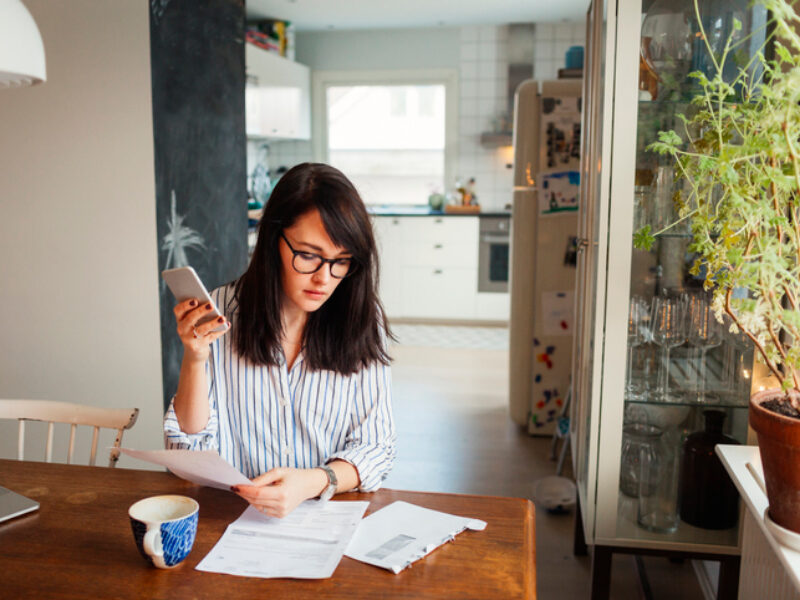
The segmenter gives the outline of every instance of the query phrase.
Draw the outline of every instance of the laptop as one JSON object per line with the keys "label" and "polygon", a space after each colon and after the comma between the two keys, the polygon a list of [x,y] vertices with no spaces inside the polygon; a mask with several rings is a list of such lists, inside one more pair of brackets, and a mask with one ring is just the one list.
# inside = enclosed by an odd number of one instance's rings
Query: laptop
{"label": "laptop", "polygon": [[39,508],[39,503],[1,486],[0,487],[0,522],[2,522],[33,511]]}

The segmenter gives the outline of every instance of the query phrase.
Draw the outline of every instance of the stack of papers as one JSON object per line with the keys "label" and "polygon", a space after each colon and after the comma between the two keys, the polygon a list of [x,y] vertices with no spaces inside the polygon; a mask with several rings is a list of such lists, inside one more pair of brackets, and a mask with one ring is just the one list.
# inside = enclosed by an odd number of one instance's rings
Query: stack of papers
{"label": "stack of papers", "polygon": [[284,577],[289,578],[327,578],[332,576],[367,507],[369,502],[323,502],[311,500],[304,502],[285,518],[279,519],[263,515],[251,506],[234,522],[227,527],[226,531],[211,551],[197,566],[196,570],[245,576],[268,578]]}

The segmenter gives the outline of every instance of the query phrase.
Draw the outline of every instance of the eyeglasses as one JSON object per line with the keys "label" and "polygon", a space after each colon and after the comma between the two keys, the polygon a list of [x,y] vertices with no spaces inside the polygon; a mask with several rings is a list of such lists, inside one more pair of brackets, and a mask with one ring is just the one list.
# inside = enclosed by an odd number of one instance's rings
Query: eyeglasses
{"label": "eyeglasses", "polygon": [[281,237],[285,242],[293,255],[292,262],[292,266],[298,273],[305,274],[310,274],[316,272],[327,262],[330,266],[330,273],[333,278],[341,279],[347,276],[350,272],[351,266],[353,262],[352,258],[327,259],[317,254],[294,249],[288,239],[281,233]]}

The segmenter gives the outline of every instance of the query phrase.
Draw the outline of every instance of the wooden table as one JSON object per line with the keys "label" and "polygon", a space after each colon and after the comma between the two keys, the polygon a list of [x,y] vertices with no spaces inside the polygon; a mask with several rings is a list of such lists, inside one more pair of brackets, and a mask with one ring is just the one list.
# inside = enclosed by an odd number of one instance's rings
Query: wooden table
{"label": "wooden table", "polygon": [[[483,532],[466,531],[398,575],[345,557],[331,578],[319,580],[261,579],[201,572],[194,568],[216,543],[229,523],[236,519],[247,506],[243,500],[230,492],[197,486],[164,472],[0,460],[0,484],[39,501],[42,507],[34,513],[0,524],[0,596],[7,598],[198,598],[287,598],[298,599],[419,598],[488,599],[535,598],[535,552],[534,509],[529,500],[507,498],[383,490],[373,494],[351,493],[336,497],[345,500],[369,500],[368,514],[398,499],[433,509],[485,520],[489,524]],[[200,504],[199,528],[193,550],[183,564],[169,571],[150,567],[136,550],[127,514],[128,507],[138,499],[170,492],[194,497]]]}

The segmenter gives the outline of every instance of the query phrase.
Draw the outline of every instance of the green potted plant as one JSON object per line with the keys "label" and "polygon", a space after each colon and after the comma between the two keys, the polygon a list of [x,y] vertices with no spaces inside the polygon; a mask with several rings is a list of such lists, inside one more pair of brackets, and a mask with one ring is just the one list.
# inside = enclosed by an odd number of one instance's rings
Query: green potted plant
{"label": "green potted plant", "polygon": [[[751,396],[749,422],[758,435],[772,521],[800,534],[800,325],[800,36],[800,19],[787,0],[759,0],[769,11],[772,26],[767,42],[773,44],[775,60],[767,60],[762,51],[743,61],[735,39],[742,26],[737,20],[722,52],[713,52],[701,23],[698,0],[694,0],[697,23],[715,69],[711,76],[698,72],[690,74],[698,90],[683,121],[683,138],[675,131],[659,131],[658,138],[648,149],[673,159],[678,176],[686,181],[685,191],[674,196],[678,218],[663,230],[654,233],[648,225],[635,233],[634,246],[649,250],[658,235],[674,227],[688,227],[691,238],[689,250],[697,256],[690,272],[703,276],[705,289],[711,292],[717,320],[729,317],[732,332],[742,331],[753,342],[757,356],[768,368],[779,385]],[[739,62],[735,79],[722,77],[725,64],[733,59]]]}

